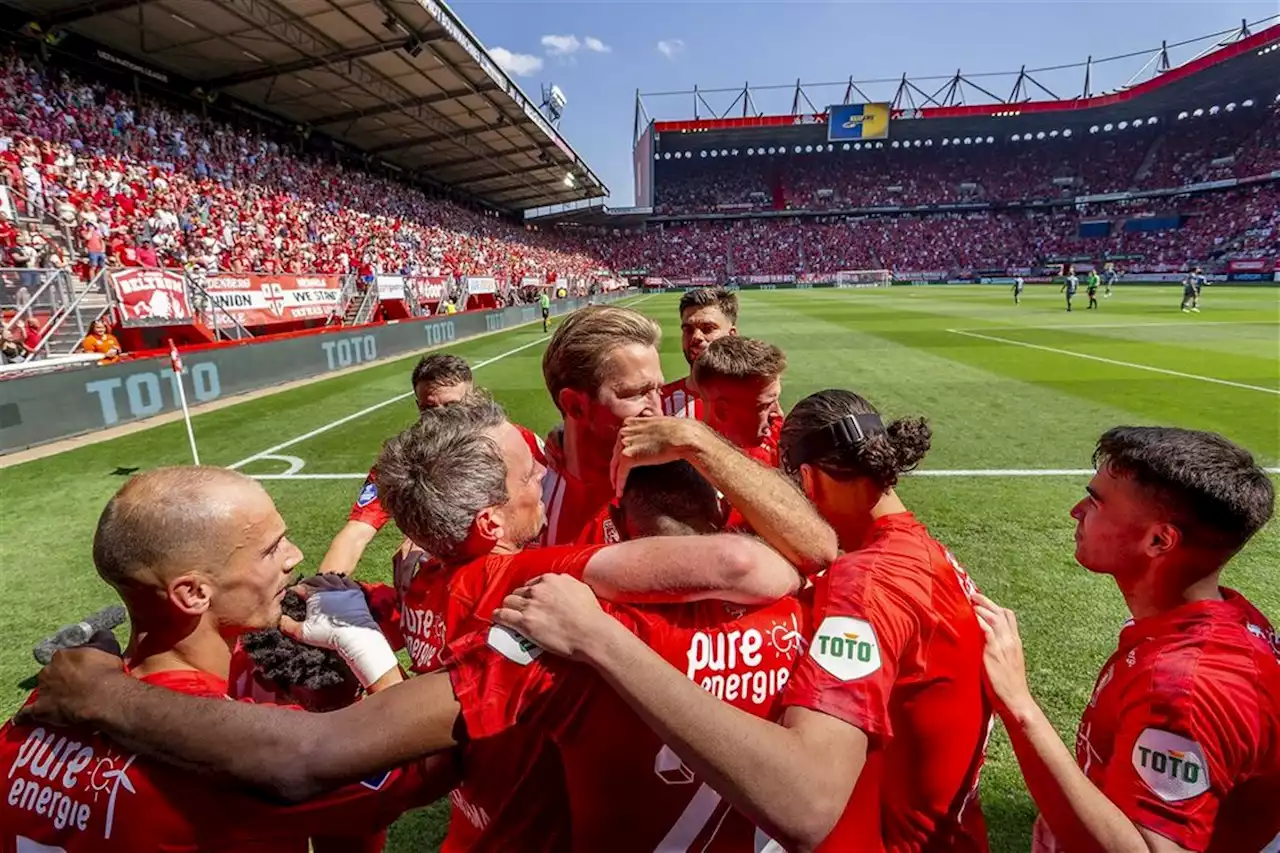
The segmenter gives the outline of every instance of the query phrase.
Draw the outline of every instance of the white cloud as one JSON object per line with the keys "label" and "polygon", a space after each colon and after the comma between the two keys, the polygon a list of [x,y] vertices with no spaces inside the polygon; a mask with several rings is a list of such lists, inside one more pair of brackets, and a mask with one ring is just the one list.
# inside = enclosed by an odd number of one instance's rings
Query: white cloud
{"label": "white cloud", "polygon": [[577,52],[582,45],[575,35],[558,35],[550,34],[542,36],[541,43],[549,55],[557,57],[570,56]]}
{"label": "white cloud", "polygon": [[657,50],[668,59],[674,59],[675,56],[683,51],[684,47],[684,42],[680,39],[664,39],[657,42]]}
{"label": "white cloud", "polygon": [[529,76],[541,70],[543,66],[543,60],[539,57],[527,54],[514,53],[502,47],[494,47],[488,51],[494,61],[507,73],[517,76]]}
{"label": "white cloud", "polygon": [[611,52],[612,48],[600,39],[592,36],[586,36],[584,39],[584,44],[587,49],[593,52],[600,53],[607,53]]}

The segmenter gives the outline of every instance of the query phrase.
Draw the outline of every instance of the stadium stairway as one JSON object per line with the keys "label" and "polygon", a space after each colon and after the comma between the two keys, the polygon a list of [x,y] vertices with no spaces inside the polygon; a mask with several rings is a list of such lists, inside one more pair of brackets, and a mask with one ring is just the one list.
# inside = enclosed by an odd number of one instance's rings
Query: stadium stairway
{"label": "stadium stairway", "polygon": [[1165,143],[1166,135],[1162,133],[1157,135],[1145,155],[1131,181],[1131,186],[1141,186],[1148,176],[1162,147]]}

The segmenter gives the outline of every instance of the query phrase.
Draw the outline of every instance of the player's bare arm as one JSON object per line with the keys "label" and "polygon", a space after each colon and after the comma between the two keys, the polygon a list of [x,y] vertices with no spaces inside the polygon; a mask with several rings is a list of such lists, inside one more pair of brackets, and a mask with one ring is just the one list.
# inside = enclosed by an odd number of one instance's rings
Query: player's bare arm
{"label": "player's bare arm", "polygon": [[590,589],[566,576],[542,576],[507,598],[493,618],[525,635],[550,652],[592,665],[700,777],[742,812],[791,849],[812,850],[826,838],[844,810],[865,761],[868,739],[862,731],[830,716],[800,708],[788,709],[780,725],[753,716],[716,699],[667,663],[619,623],[602,611]]}
{"label": "player's bare arm", "polygon": [[987,640],[984,661],[988,691],[1009,735],[1026,783],[1049,828],[1066,849],[1097,851],[1101,853],[1187,853],[1186,849],[1134,823],[1088,779],[1030,692],[1026,676],[1023,649],[1014,613],[979,595],[974,596],[975,608]]}
{"label": "player's bare arm", "polygon": [[703,536],[651,537],[614,544],[600,550],[590,558],[582,578],[600,597],[613,601],[637,603],[668,603],[709,599],[718,599],[746,605],[768,604],[799,591],[801,579],[790,563],[768,545],[751,537],[731,533]]}
{"label": "player's bare arm", "polygon": [[702,422],[684,418],[630,418],[621,429],[614,461],[614,482],[620,488],[630,467],[645,464],[658,464],[679,459],[689,462],[720,491],[743,516],[756,533],[776,548],[806,575],[823,570],[838,556],[837,535],[808,500],[781,472],[759,464],[736,449]]}
{"label": "player's bare arm", "polygon": [[136,752],[185,768],[223,775],[294,801],[455,746],[460,736],[459,708],[446,672],[417,677],[333,713],[305,713],[276,707],[199,698],[147,685],[123,672],[122,659],[95,649],[82,648],[61,652],[39,675],[39,697],[18,716],[60,725],[84,725],[96,728]]}
{"label": "player's bare arm", "polygon": [[365,522],[357,520],[348,520],[332,541],[317,571],[319,573],[334,573],[348,575],[354,572],[364,551],[378,532],[376,528]]}

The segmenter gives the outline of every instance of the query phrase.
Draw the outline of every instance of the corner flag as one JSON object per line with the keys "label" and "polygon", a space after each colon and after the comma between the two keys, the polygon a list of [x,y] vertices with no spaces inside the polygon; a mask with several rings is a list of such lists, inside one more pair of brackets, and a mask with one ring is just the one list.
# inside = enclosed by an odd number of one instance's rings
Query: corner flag
{"label": "corner flag", "polygon": [[185,371],[179,352],[174,342],[170,338],[169,343],[170,351],[169,355],[179,399],[182,409],[194,464],[199,465],[200,461],[194,435],[182,377]]}

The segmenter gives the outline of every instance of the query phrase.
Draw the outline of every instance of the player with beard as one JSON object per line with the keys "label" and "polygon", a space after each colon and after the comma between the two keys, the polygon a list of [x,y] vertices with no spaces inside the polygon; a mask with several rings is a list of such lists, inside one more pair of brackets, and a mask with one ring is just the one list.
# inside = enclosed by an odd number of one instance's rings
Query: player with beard
{"label": "player with beard", "polygon": [[[697,289],[686,292],[679,303],[682,337],[682,351],[690,368],[713,341],[728,336],[736,335],[739,306],[737,294],[722,287]],[[702,419],[701,392],[690,385],[689,376],[669,383],[662,388],[662,413],[669,416]]]}
{"label": "player with beard", "polygon": [[[901,419],[885,425],[868,401],[848,391],[822,391],[799,402],[786,419],[781,442],[784,465],[836,529],[845,552],[815,584],[814,633],[786,688],[781,726],[715,700],[670,667],[600,607],[587,589],[569,577],[547,575],[507,598],[495,618],[549,651],[591,664],[706,784],[791,849],[834,851],[986,851],[986,832],[976,794],[991,718],[982,689],[983,637],[969,597],[976,591],[966,573],[905,507],[893,489],[900,475],[917,465],[929,448],[931,432],[922,419]],[[646,461],[642,448],[629,446],[624,428],[622,452],[632,465]]]}
{"label": "player with beard", "polygon": [[1030,791],[1040,811],[1032,845],[1036,852],[1087,851],[1167,853],[1275,850],[1280,827],[1280,666],[1277,634],[1264,616],[1242,594],[1218,585],[1223,568],[1274,513],[1274,486],[1249,453],[1219,435],[1176,428],[1119,426],[1101,436],[1094,455],[1096,473],[1071,515],[1077,521],[1075,558],[1086,570],[1113,577],[1133,617],[1120,631],[1118,649],[1104,665],[1077,731],[1075,760],[1029,691],[1017,623],[1012,612],[980,598],[978,612],[987,634],[987,679]]}
{"label": "player with beard", "polygon": [[[390,519],[380,500],[375,466],[369,473],[350,511],[347,522],[332,541],[319,567],[319,573],[349,574],[353,572],[365,550],[378,532]],[[422,357],[411,375],[411,386],[419,413],[462,400],[474,387],[473,373],[464,358],[445,353],[438,353]],[[414,563],[397,557],[395,568],[395,588],[402,589],[406,574],[411,575]],[[537,458],[542,461],[541,441],[534,433],[522,427],[518,427]]]}
{"label": "player with beard", "polygon": [[[554,567],[594,580],[617,597],[631,590],[661,590],[663,600],[690,600],[712,592],[745,605],[774,601],[797,588],[796,572],[766,546],[742,536],[666,536],[595,548],[549,548],[519,552],[518,537],[537,528],[537,469],[527,448],[504,420],[492,418],[495,407],[464,404],[441,409],[388,444],[378,463],[388,474],[384,496],[400,527],[440,559],[440,571],[460,600],[478,594],[476,622],[484,627],[487,614],[510,589]],[[458,744],[466,736],[463,701],[477,715],[497,699],[470,680],[455,689],[448,673],[425,674],[332,714],[277,716],[273,709],[255,706],[242,716],[234,703],[187,702],[119,676],[118,664],[103,664],[102,654],[83,649],[59,657],[42,675],[40,697],[27,712],[87,722],[101,710],[110,718],[91,722],[165,759],[216,769],[290,797],[301,797],[344,780]],[[490,787],[471,792],[468,813],[480,818],[478,829],[496,833],[509,810],[484,803],[503,803],[518,777],[468,754],[464,761],[466,782]],[[521,849],[564,849],[553,842],[559,823],[546,827],[544,818],[568,813],[533,808],[533,794],[554,792],[544,785],[520,800],[526,815],[545,824],[522,835]],[[527,653],[517,638],[495,627],[484,635],[493,648],[473,641],[465,655],[480,655],[498,665]],[[354,595],[365,606],[359,591],[315,595],[308,599],[308,626],[333,601]],[[747,700],[766,705],[783,679],[774,666],[758,690],[752,685]],[[749,667],[763,651],[753,639],[737,655]],[[472,575],[502,578],[505,588],[480,590]],[[738,614],[716,605],[717,625],[731,627]],[[509,762],[538,753],[502,750]],[[721,674],[739,674],[733,690],[742,693],[743,673],[721,668]],[[393,704],[365,705],[395,693]],[[721,645],[744,635],[726,630]],[[98,657],[95,675],[80,667]],[[635,803],[607,803],[603,806],[635,807]],[[469,754],[487,742],[468,743]],[[648,773],[656,755],[645,755]]]}
{"label": "player with beard", "polygon": [[651,417],[662,412],[660,393],[663,381],[658,349],[662,331],[653,320],[631,309],[611,306],[586,306],[565,319],[556,330],[544,354],[542,366],[546,388],[564,420],[561,451],[553,456],[541,491],[546,509],[546,525],[540,541],[544,545],[560,545],[574,542],[586,525],[614,496],[609,474],[610,459],[620,426],[627,417]]}
{"label": "player with beard", "polygon": [[[120,595],[130,615],[131,635],[124,662],[127,680],[165,694],[211,697],[227,703],[227,681],[232,651],[242,633],[278,624],[287,583],[303,555],[288,539],[284,523],[266,492],[250,478],[222,468],[160,468],[131,478],[107,504],[94,537],[93,560],[99,575]],[[34,849],[118,853],[143,850],[272,851],[305,850],[308,835],[372,831],[389,824],[403,810],[431,802],[446,790],[454,772],[450,761],[429,762],[399,770],[298,808],[275,807],[185,771],[152,762],[88,729],[10,722],[0,729],[0,762],[8,767],[8,796],[0,801],[0,852],[21,853]],[[400,680],[394,656],[357,653],[344,657],[364,685],[378,687]],[[368,618],[348,626],[347,633],[372,630]],[[284,711],[291,719],[309,716],[297,711]]]}
{"label": "player with beard", "polygon": [[780,399],[782,389],[781,376],[786,367],[786,357],[778,347],[762,341],[730,334],[713,341],[693,363],[691,375],[699,394],[705,423],[753,459],[770,467],[779,467],[778,444],[783,422]]}

